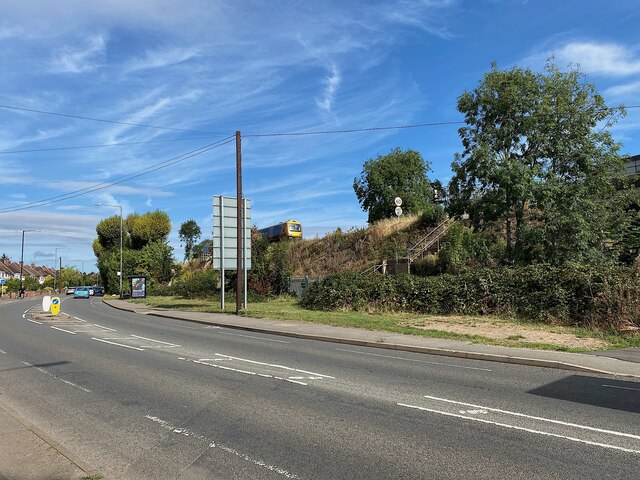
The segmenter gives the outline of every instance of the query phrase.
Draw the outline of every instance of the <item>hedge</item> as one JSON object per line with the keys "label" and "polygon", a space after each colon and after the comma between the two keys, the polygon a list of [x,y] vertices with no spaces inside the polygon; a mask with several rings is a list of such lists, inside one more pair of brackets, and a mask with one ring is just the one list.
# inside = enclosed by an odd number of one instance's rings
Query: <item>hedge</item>
{"label": "hedge", "polygon": [[301,300],[301,305],[308,309],[325,310],[353,310],[403,312],[426,314],[497,315],[543,322],[559,322],[569,325],[598,327],[608,329],[624,326],[640,326],[640,275],[632,269],[624,267],[574,265],[559,267],[544,265],[482,269],[458,275],[441,275],[432,277],[364,275],[354,272],[344,272],[331,275],[310,285]]}

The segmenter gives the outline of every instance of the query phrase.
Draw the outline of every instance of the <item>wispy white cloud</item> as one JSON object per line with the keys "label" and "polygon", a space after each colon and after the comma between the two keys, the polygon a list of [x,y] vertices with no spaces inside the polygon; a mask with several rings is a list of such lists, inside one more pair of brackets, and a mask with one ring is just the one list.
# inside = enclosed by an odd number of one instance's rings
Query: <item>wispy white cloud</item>
{"label": "wispy white cloud", "polygon": [[604,94],[609,97],[615,97],[617,98],[626,97],[640,93],[640,81],[634,81],[632,82],[614,86],[609,88],[604,91]]}
{"label": "wispy white cloud", "polygon": [[124,73],[130,73],[152,69],[159,69],[183,63],[198,56],[200,52],[195,48],[186,48],[175,47],[167,49],[161,50],[146,51],[143,57],[133,59],[127,62],[123,66]]}
{"label": "wispy white cloud", "polygon": [[640,54],[637,48],[633,48],[619,43],[611,42],[601,42],[590,40],[581,41],[576,40],[565,42],[555,47],[547,48],[537,52],[525,59],[525,63],[540,64],[552,56],[558,64],[563,65],[568,64],[579,65],[581,69],[589,74],[618,77],[632,75],[640,73]]}
{"label": "wispy white cloud", "polygon": [[325,78],[323,82],[325,85],[323,97],[320,99],[316,98],[316,103],[318,107],[328,113],[331,113],[332,107],[336,92],[342,80],[339,70],[335,64],[331,64],[330,69],[330,74]]}
{"label": "wispy white cloud", "polygon": [[106,39],[101,35],[86,38],[86,45],[80,48],[65,46],[56,53],[51,63],[51,71],[57,73],[81,73],[94,72],[102,65],[103,59],[106,49]]}

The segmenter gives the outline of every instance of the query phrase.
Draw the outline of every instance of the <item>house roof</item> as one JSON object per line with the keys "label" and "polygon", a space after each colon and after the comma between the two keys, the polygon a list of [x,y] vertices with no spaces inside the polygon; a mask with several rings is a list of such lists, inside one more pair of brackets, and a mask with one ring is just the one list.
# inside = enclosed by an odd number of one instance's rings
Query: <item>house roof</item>
{"label": "house roof", "polygon": [[20,272],[20,266],[18,263],[14,262],[13,262],[8,265],[7,266],[13,274],[19,274]]}

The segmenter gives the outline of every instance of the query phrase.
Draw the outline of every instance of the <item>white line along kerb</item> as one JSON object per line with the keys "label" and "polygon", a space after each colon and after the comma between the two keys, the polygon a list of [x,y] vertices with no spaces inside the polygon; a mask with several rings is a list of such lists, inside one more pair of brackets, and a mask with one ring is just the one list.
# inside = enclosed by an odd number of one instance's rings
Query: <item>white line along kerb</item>
{"label": "white line along kerb", "polygon": [[425,411],[442,415],[498,426],[515,430],[563,439],[584,444],[622,451],[630,453],[640,454],[640,450],[635,450],[608,444],[600,443],[562,435],[506,424],[487,420],[476,417],[471,417],[463,415],[412,405],[397,403],[398,406]]}
{"label": "white line along kerb", "polygon": [[541,421],[566,426],[613,435],[627,437],[640,440],[640,436],[627,433],[598,428],[577,424],[541,417],[533,416],[516,412],[509,411],[493,408],[472,404],[437,397],[424,395],[425,398],[439,401],[454,404],[466,406],[489,411]]}

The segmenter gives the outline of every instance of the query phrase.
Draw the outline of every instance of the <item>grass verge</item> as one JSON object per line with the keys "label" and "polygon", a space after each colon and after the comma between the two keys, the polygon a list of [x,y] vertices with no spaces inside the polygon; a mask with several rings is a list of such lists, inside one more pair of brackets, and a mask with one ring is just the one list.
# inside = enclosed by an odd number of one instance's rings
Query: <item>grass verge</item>
{"label": "grass verge", "polygon": [[[614,349],[633,347],[640,347],[640,336],[624,335],[597,331],[581,328],[516,321],[512,319],[488,318],[487,321],[523,326],[523,328],[542,330],[558,334],[566,333],[582,338],[593,338],[601,341],[604,345],[598,349],[578,348],[546,342],[532,342],[524,340],[520,334],[501,340],[482,335],[457,333],[435,328],[418,328],[410,325],[420,323],[432,318],[424,315],[387,313],[381,314],[372,314],[364,312],[340,311],[322,311],[308,310],[301,307],[296,300],[290,297],[280,297],[264,301],[249,302],[248,309],[242,312],[241,316],[291,321],[300,321],[335,326],[360,328],[368,330],[415,335],[433,338],[449,339],[482,344],[570,352],[582,352],[591,350]],[[225,312],[221,311],[219,298],[197,299],[188,299],[176,297],[157,297],[151,296],[144,299],[130,300],[134,303],[150,305],[151,307],[216,313],[235,313],[235,302],[225,302]],[[441,322],[448,317],[433,316]],[[456,321],[465,317],[455,316]],[[479,317],[468,317],[477,321]]]}

